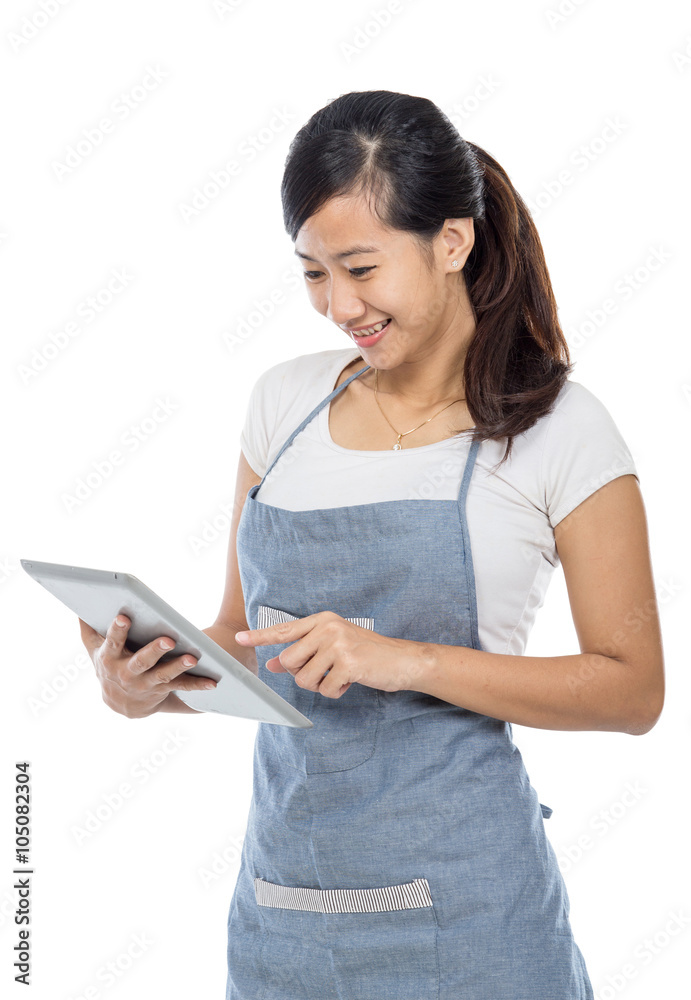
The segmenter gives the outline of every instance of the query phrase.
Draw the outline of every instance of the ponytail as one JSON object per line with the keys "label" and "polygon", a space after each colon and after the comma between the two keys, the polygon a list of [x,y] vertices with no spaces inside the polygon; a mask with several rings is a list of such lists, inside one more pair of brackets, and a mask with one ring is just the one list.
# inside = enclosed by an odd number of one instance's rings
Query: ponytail
{"label": "ponytail", "polygon": [[499,163],[480,147],[468,141],[469,146],[482,170],[484,211],[474,222],[475,242],[464,268],[468,292],[476,317],[476,331],[466,354],[464,372],[468,409],[481,428],[480,439],[509,438],[504,461],[510,453],[513,437],[527,430],[550,411],[573,366],[557,314],[557,306],[538,232],[526,204]]}

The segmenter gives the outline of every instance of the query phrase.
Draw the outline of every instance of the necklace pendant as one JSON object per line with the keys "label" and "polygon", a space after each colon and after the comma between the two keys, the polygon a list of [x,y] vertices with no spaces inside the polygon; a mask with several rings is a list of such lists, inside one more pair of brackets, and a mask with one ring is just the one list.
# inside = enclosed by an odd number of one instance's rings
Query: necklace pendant
{"label": "necklace pendant", "polygon": [[397,443],[393,445],[392,450],[401,450],[401,444],[399,443]]}

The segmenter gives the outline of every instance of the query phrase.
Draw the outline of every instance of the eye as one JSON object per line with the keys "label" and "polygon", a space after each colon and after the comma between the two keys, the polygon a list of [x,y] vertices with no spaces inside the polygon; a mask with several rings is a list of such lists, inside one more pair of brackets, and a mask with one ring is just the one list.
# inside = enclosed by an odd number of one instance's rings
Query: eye
{"label": "eye", "polygon": [[[353,276],[357,278],[362,277],[370,271],[376,268],[375,264],[372,266],[365,266],[357,268],[350,268],[349,271]],[[324,272],[314,271],[305,271],[304,275],[306,279],[313,280],[321,276]]]}

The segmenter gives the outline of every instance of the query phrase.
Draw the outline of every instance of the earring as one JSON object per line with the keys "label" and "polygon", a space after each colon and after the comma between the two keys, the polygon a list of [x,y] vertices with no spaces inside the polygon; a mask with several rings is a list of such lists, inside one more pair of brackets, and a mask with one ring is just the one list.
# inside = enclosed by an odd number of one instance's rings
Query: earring
{"label": "earring", "polygon": [[452,262],[452,266],[454,267],[458,267],[459,265],[458,260],[457,262],[456,260]]}

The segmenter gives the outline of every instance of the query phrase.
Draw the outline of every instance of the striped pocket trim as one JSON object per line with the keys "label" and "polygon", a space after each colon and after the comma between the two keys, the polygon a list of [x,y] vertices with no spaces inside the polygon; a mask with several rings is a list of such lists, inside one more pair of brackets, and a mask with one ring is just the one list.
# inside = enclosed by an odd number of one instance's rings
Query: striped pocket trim
{"label": "striped pocket trim", "polygon": [[327,913],[382,912],[433,906],[427,879],[417,879],[407,884],[368,889],[339,889],[325,890],[284,886],[255,877],[254,885],[257,904],[261,906]]}
{"label": "striped pocket trim", "polygon": [[[292,615],[286,612],[266,606],[258,606],[257,629],[269,627],[278,623],[297,620],[297,616]],[[370,617],[350,617],[345,619],[362,627],[374,630],[374,619]]]}

